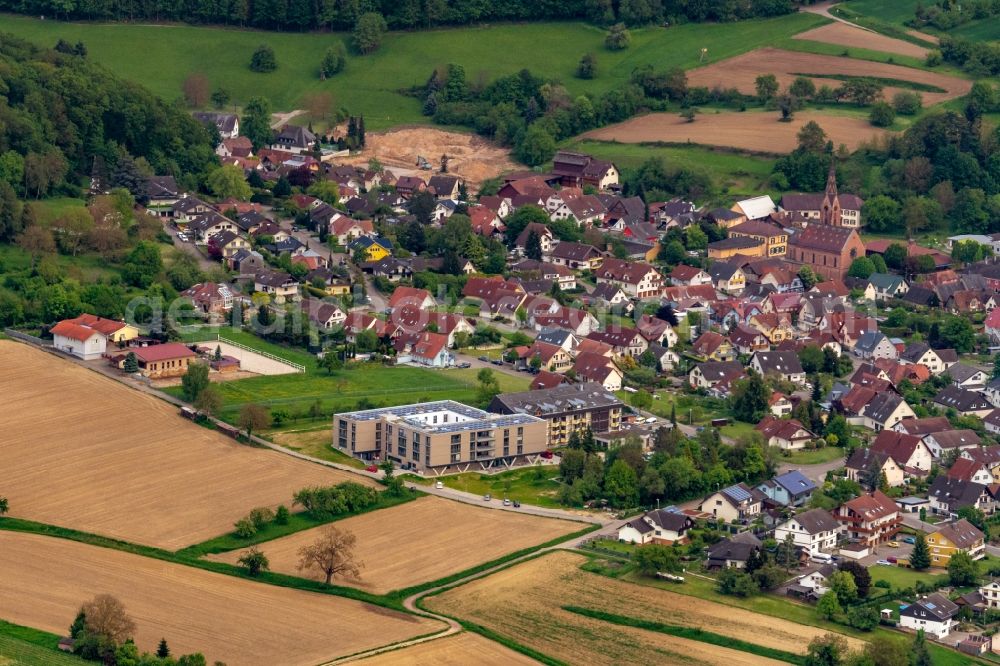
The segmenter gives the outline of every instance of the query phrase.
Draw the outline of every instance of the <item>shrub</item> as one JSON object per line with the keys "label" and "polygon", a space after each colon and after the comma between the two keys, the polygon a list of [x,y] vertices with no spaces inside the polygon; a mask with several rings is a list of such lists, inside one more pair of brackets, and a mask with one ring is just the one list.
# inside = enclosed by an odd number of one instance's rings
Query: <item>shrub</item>
{"label": "shrub", "polygon": [[275,512],[269,508],[265,507],[259,507],[252,509],[247,518],[254,526],[258,531],[273,521],[275,517]]}
{"label": "shrub", "polygon": [[235,533],[238,537],[246,539],[252,537],[257,534],[257,529],[253,522],[248,518],[243,518],[235,523]]}
{"label": "shrub", "polygon": [[605,45],[608,50],[621,50],[626,49],[630,46],[631,36],[624,23],[619,23],[610,27],[605,39]]}
{"label": "shrub", "polygon": [[892,105],[897,114],[904,115],[914,115],[920,111],[922,107],[922,97],[919,93],[910,91],[900,91],[893,96],[892,101]]}
{"label": "shrub", "polygon": [[289,522],[290,512],[288,508],[283,505],[279,505],[275,513],[274,522],[279,525],[285,525]]}
{"label": "shrub", "polygon": [[262,73],[273,72],[277,67],[276,57],[272,48],[265,44],[261,44],[253,53],[250,64],[250,69],[255,72]]}
{"label": "shrub", "polygon": [[870,122],[873,126],[880,127],[886,127],[891,126],[895,119],[896,112],[892,106],[884,101],[881,101],[874,104],[871,109],[869,117]]}

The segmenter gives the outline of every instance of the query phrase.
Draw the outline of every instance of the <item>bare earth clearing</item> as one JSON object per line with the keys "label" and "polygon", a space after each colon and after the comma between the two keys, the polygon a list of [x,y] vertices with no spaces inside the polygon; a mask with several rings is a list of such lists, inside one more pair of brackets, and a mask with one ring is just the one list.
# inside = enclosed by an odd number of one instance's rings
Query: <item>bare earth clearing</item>
{"label": "bare earth clearing", "polygon": [[[410,503],[349,518],[336,523],[337,528],[351,530],[357,537],[356,555],[364,564],[360,581],[338,580],[339,584],[349,585],[379,594],[439,579],[525,548],[541,544],[563,535],[577,531],[583,526],[573,522],[488,509],[436,497],[425,497]],[[306,575],[321,581],[322,576],[297,570],[299,548],[314,543],[323,527],[318,527],[261,544],[260,548],[269,558],[271,570],[294,575]],[[209,556],[209,559],[235,563],[241,551]],[[405,553],[399,549],[405,543]]]}
{"label": "bare earth clearing", "polygon": [[[574,664],[618,664],[625,653],[637,663],[694,663],[723,665],[779,663],[747,653],[640,629],[619,626],[564,611],[561,607],[571,605],[637,618],[698,628],[769,647],[804,655],[809,640],[827,631],[684,595],[620,581],[579,570],[587,558],[568,552],[555,552],[427,599],[427,608],[475,622],[552,657]],[[852,649],[860,646],[862,642],[849,638]]]}
{"label": "bare earth clearing", "polygon": [[[735,87],[745,94],[755,94],[755,78],[762,74],[775,74],[782,88],[787,87],[798,74],[809,74],[859,76],[894,79],[935,86],[948,92],[943,93],[921,92],[926,107],[967,94],[973,82],[942,74],[896,65],[841,57],[789,51],[769,47],[756,50],[703,67],[688,71],[688,85],[693,86],[717,87],[728,88]],[[812,78],[817,86],[827,85],[835,89],[842,85],[840,80],[822,78]],[[883,93],[887,100],[901,89],[886,85]]]}
{"label": "bare earth clearing", "polygon": [[375,484],[361,477],[244,445],[179,417],[175,407],[76,364],[22,344],[0,340],[0,388],[5,399],[3,425],[0,429],[0,468],[11,515],[173,550],[231,531],[233,523],[255,506],[290,505],[295,491],[306,486],[350,481]]}
{"label": "bare earth clearing", "polygon": [[[366,146],[361,155],[337,161],[352,164],[366,164],[373,156],[396,175],[418,175],[426,180],[439,170],[441,156],[447,154],[449,158],[449,172],[463,178],[473,190],[485,180],[522,167],[513,162],[508,151],[475,134],[454,132],[424,127],[414,128],[410,127],[380,133],[374,132],[366,134]],[[416,168],[417,156],[425,157],[433,167],[431,171],[422,171]]]}
{"label": "bare earth clearing", "polygon": [[166,638],[174,654],[202,652],[210,663],[219,659],[233,666],[307,665],[431,633],[442,627],[440,623],[348,599],[256,583],[123,552],[32,534],[0,532],[0,615],[6,620],[64,635],[81,603],[106,592],[120,599],[137,625],[136,643],[141,650],[154,651],[161,637]]}
{"label": "bare earth clearing", "polygon": [[890,37],[874,32],[839,22],[834,22],[796,35],[792,38],[800,40],[808,40],[833,44],[847,48],[852,47],[922,58],[928,53],[928,49],[906,41]]}
{"label": "bare earth clearing", "polygon": [[468,666],[472,664],[479,666],[531,666],[539,663],[533,659],[476,634],[467,631],[460,634],[419,644],[354,662],[363,666],[424,666],[429,663],[438,666]]}
{"label": "bare earth clearing", "polygon": [[653,113],[589,132],[584,137],[600,140],[633,143],[655,142],[676,143],[688,142],[707,145],[724,146],[755,152],[788,153],[797,147],[797,134],[803,125],[813,119],[819,124],[836,147],[843,143],[852,151],[862,143],[882,135],[887,131],[871,126],[866,119],[826,114],[818,111],[802,111],[795,114],[792,122],[780,122],[778,112],[732,112],[699,114],[692,124],[675,113]]}

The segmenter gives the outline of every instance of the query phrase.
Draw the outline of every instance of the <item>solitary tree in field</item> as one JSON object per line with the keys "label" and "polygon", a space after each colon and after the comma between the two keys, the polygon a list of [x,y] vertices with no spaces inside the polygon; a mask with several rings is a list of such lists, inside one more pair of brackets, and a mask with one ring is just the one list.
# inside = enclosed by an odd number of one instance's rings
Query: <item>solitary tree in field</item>
{"label": "solitary tree in field", "polygon": [[90,637],[102,638],[116,645],[120,645],[133,637],[136,629],[135,623],[127,613],[123,604],[114,596],[107,594],[100,594],[90,601],[82,605],[80,612],[84,618],[84,630]]}
{"label": "solitary tree in field", "polygon": [[230,93],[225,89],[220,87],[212,92],[211,97],[212,103],[217,109],[221,109],[228,104],[231,98]]}
{"label": "solitary tree in field", "polygon": [[265,73],[274,71],[277,67],[276,57],[273,49],[265,44],[261,44],[253,53],[250,64],[250,69],[255,72]]}
{"label": "solitary tree in field", "polygon": [[255,546],[242,553],[238,560],[238,564],[246,569],[250,576],[257,577],[260,573],[269,569],[269,561],[266,555]]}
{"label": "solitary tree in field", "polygon": [[200,392],[198,396],[193,402],[194,407],[200,411],[213,416],[217,414],[222,406],[222,397],[218,390],[212,386],[208,386]]}
{"label": "solitary tree in field", "polygon": [[247,439],[251,439],[254,431],[269,427],[271,423],[271,417],[269,409],[259,404],[248,404],[241,407],[239,418],[239,427],[247,432]]}
{"label": "solitary tree in field", "polygon": [[9,508],[8,498],[0,496],[0,516],[5,515]]}
{"label": "solitary tree in field", "polygon": [[193,363],[188,366],[187,371],[182,377],[182,392],[185,399],[189,401],[194,401],[209,386],[208,371],[209,369],[207,365],[202,363]]}
{"label": "solitary tree in field", "polygon": [[206,75],[199,73],[192,73],[184,80],[182,88],[184,97],[189,106],[196,108],[200,108],[206,104],[209,98],[209,93],[210,85]]}
{"label": "solitary tree in field", "polygon": [[298,571],[317,570],[325,574],[325,583],[329,585],[334,576],[338,575],[357,579],[364,564],[356,561],[354,551],[356,537],[352,532],[331,526],[324,530],[321,537],[313,544],[299,549]]}
{"label": "solitary tree in field", "polygon": [[170,656],[170,650],[165,638],[161,638],[156,654],[157,657],[164,659]]}

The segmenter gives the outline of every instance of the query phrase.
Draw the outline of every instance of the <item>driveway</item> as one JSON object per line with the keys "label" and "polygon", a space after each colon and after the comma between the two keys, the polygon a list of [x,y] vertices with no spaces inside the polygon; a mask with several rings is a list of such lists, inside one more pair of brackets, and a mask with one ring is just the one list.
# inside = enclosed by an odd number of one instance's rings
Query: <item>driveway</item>
{"label": "driveway", "polygon": [[182,241],[178,236],[178,230],[171,225],[165,224],[163,228],[166,233],[170,236],[173,244],[178,250],[195,258],[201,271],[208,272],[221,267],[220,263],[209,259],[190,241]]}
{"label": "driveway", "polygon": [[827,472],[837,469],[844,466],[844,462],[843,458],[838,458],[833,461],[808,465],[788,463],[782,463],[778,469],[779,474],[794,470],[798,470],[807,478],[821,485],[825,481]]}

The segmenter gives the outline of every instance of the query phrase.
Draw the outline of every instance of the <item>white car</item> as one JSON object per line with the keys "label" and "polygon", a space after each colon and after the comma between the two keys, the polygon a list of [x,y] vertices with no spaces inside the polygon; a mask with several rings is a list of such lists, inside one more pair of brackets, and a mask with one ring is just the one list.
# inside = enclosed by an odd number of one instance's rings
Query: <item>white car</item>
{"label": "white car", "polygon": [[648,424],[656,423],[657,419],[656,417],[647,417],[649,418],[645,419],[645,423]]}
{"label": "white car", "polygon": [[435,488],[438,489],[443,489],[444,487],[443,482],[439,481],[438,480],[435,484]]}
{"label": "white car", "polygon": [[875,563],[878,565],[889,566],[893,566],[892,563],[887,560],[881,559],[883,560],[879,560]]}
{"label": "white car", "polygon": [[183,233],[178,233],[177,236],[178,240],[185,242],[187,241],[187,236]]}

